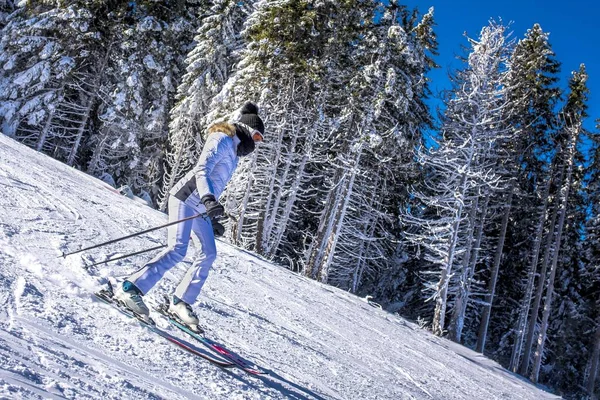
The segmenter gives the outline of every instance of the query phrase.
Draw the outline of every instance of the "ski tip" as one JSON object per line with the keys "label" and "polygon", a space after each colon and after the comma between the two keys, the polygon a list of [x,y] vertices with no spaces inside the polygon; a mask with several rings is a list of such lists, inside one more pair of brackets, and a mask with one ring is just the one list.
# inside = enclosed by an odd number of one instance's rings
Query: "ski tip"
{"label": "ski tip", "polygon": [[266,376],[271,374],[267,371],[261,370],[250,370],[246,372],[249,372],[254,375],[257,375]]}

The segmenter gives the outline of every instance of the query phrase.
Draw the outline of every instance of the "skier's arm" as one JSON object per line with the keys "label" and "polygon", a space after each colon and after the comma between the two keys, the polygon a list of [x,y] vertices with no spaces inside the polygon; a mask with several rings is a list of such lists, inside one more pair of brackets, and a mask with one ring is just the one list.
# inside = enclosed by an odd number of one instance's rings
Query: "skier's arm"
{"label": "skier's arm", "polygon": [[215,166],[225,153],[226,148],[226,144],[223,137],[210,136],[203,148],[201,155],[195,168],[195,174],[197,190],[200,198],[202,198],[207,195],[214,195],[213,184],[210,178],[210,175]]}

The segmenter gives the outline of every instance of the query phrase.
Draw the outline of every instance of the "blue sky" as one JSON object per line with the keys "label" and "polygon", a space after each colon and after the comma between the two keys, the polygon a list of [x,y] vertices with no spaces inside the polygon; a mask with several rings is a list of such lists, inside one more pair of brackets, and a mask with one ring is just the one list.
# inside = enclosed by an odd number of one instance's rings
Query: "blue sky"
{"label": "blue sky", "polygon": [[[595,119],[600,118],[600,27],[600,0],[572,0],[568,2],[553,0],[502,0],[489,2],[484,0],[477,1],[455,0],[405,0],[401,2],[412,8],[417,7],[422,15],[433,5],[440,55],[435,59],[441,68],[430,72],[431,88],[435,93],[450,87],[447,71],[462,67],[460,61],[455,60],[455,56],[461,53],[461,45],[468,44],[462,33],[466,32],[470,37],[477,38],[481,28],[487,24],[490,18],[501,19],[506,23],[513,21],[511,26],[514,38],[520,39],[534,23],[539,23],[543,30],[550,33],[550,41],[558,61],[562,62],[561,73],[562,85],[566,87],[571,71],[578,69],[580,64],[584,62],[589,75],[588,86],[590,91],[588,112],[590,116],[584,126],[593,131],[595,127]],[[434,107],[439,103],[431,100],[430,105]]]}

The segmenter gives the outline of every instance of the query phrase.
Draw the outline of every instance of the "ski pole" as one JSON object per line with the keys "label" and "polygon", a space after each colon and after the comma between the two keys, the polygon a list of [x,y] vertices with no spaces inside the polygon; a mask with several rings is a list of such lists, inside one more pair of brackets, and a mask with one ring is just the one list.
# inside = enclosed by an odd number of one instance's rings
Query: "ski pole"
{"label": "ski pole", "polygon": [[75,254],[103,246],[111,244],[127,239],[157,230],[189,220],[197,218],[202,216],[206,216],[206,213],[202,213],[175,221],[159,226],[155,227],[139,232],[105,242],[72,252],[65,254],[63,251],[62,257],[64,258],[67,256]]}
{"label": "ski pole", "polygon": [[160,249],[165,247],[168,246],[164,244],[162,245],[151,248],[128,254],[119,257],[108,259],[104,261],[95,263],[90,265],[86,265],[86,268],[91,268],[91,267],[99,265],[108,263],[114,261],[130,257],[136,255],[151,251]]}

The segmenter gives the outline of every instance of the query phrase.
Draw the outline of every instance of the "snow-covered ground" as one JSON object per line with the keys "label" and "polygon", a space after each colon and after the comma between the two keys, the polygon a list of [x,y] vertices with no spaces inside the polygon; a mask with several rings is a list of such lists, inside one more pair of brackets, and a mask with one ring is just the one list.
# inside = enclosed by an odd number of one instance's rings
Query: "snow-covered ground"
{"label": "snow-covered ground", "polygon": [[[92,268],[85,267],[96,261],[163,243],[167,233],[163,230],[63,259],[60,254],[165,223],[166,215],[120,195],[104,183],[31,150],[0,134],[0,335],[0,398],[186,399],[537,399],[555,398],[480,355],[444,339],[438,338],[397,316],[389,314],[348,293],[304,278],[222,242],[217,243],[220,254],[196,308],[211,338],[271,372],[269,376],[255,377],[236,369],[223,370],[185,352],[94,298],[92,294],[112,275],[126,275],[150,257],[145,255]],[[186,266],[175,267],[146,297],[147,304],[157,305],[163,293],[171,291]],[[175,335],[180,335],[156,314],[157,323]]]}

